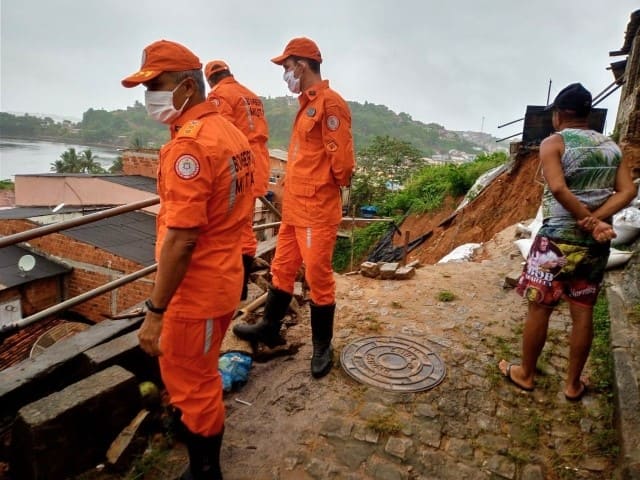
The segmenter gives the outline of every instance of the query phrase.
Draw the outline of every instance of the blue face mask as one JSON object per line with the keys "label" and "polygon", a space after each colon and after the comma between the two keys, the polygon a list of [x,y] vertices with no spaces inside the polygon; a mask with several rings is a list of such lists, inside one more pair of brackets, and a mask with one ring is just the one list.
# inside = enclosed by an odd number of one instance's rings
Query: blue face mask
{"label": "blue face mask", "polygon": [[145,106],[150,117],[164,124],[170,124],[181,115],[184,108],[190,97],[187,98],[180,109],[175,109],[173,102],[173,96],[175,92],[180,86],[182,82],[171,91],[151,91],[147,90],[145,93]]}

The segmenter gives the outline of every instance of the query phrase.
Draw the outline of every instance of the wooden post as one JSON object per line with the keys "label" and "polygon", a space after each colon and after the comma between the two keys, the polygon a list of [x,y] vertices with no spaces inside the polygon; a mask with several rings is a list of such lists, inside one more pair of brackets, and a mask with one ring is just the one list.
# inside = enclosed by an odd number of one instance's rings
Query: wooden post
{"label": "wooden post", "polygon": [[350,263],[350,267],[349,272],[353,271],[354,249],[354,242],[355,220],[355,205],[352,205],[352,217],[351,232],[351,236],[350,243],[351,241]]}
{"label": "wooden post", "polygon": [[404,266],[406,265],[407,256],[408,252],[408,246],[410,235],[410,231],[405,231],[405,232],[402,255],[401,265]]}

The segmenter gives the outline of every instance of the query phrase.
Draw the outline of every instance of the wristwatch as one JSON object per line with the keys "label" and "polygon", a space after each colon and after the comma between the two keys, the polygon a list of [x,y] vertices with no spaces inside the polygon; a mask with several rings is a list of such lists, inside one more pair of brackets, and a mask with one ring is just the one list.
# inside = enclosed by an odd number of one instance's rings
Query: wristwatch
{"label": "wristwatch", "polygon": [[145,306],[147,310],[153,313],[157,314],[161,314],[165,313],[167,309],[166,307],[162,308],[154,306],[150,298],[147,298],[144,303]]}

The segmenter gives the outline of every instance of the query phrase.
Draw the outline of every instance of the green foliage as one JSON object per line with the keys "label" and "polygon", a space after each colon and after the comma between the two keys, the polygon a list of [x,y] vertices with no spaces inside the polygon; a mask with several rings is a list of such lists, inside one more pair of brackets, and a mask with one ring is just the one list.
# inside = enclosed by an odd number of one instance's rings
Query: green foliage
{"label": "green foliage", "polygon": [[123,157],[119,155],[109,168],[109,173],[114,174],[122,174],[123,172]]}
{"label": "green foliage", "polygon": [[593,322],[594,334],[591,352],[590,360],[593,366],[593,375],[592,382],[600,389],[604,391],[610,391],[613,384],[613,358],[611,354],[610,339],[610,322],[608,310],[608,305],[605,294],[601,292],[593,311]]}
{"label": "green foliage", "polygon": [[[390,226],[385,222],[375,222],[363,228],[354,229],[352,233],[353,239],[353,254],[354,264],[352,267],[359,265],[370,249],[384,234]],[[335,271],[341,272],[347,270],[350,266],[352,255],[352,239],[338,238],[334,249],[333,260],[333,267]]]}
{"label": "green foliage", "polygon": [[0,190],[13,190],[15,185],[14,186],[14,182],[8,179],[3,179],[5,180],[0,180]]}
{"label": "green foliage", "polygon": [[[455,132],[446,130],[443,126],[434,123],[426,124],[414,120],[406,113],[397,114],[383,105],[377,105],[367,102],[362,104],[355,102],[348,102],[352,116],[352,128],[355,148],[358,150],[374,143],[377,137],[390,137],[414,146],[416,150],[422,152],[423,156],[428,156],[438,152],[447,152],[452,149],[470,153],[477,153],[481,149],[475,144],[467,140]],[[265,109],[265,114],[269,123],[270,137],[269,144],[270,148],[276,148],[287,149],[289,143],[292,125],[299,106],[297,99],[293,97],[277,97],[275,98],[262,98]]]}
{"label": "green foliage", "polygon": [[454,293],[450,291],[444,290],[438,293],[437,297],[438,301],[445,302],[449,302],[454,301],[456,297]]}
{"label": "green foliage", "polygon": [[52,163],[51,164],[51,170],[57,173],[79,173],[98,174],[107,173],[104,169],[97,161],[98,157],[93,155],[90,149],[86,149],[79,156],[74,148],[72,147],[60,155],[60,159]]}
{"label": "green foliage", "polygon": [[53,140],[60,140],[88,144],[110,145],[124,147],[134,142],[142,147],[153,148],[158,148],[169,139],[168,127],[155,121],[149,117],[143,104],[136,102],[133,106],[123,110],[110,111],[90,109],[84,113],[82,121],[77,123],[67,121],[55,122],[49,117],[42,119],[38,117],[28,115],[18,116],[0,112],[0,130],[3,136],[19,138]]}
{"label": "green foliage", "polygon": [[480,176],[487,171],[506,162],[508,156],[500,151],[495,153],[479,155],[474,161],[459,165],[450,165],[425,167],[416,174],[405,186],[404,190],[386,196],[381,202],[382,212],[387,213],[397,210],[414,213],[421,213],[434,210],[441,207],[447,195],[456,196],[463,196]]}

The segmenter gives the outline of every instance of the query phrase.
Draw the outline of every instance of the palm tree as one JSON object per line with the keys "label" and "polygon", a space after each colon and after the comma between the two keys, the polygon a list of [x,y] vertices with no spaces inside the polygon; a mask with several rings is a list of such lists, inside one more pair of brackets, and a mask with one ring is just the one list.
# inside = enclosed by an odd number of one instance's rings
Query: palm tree
{"label": "palm tree", "polygon": [[93,155],[90,149],[85,149],[82,153],[81,159],[82,169],[81,173],[88,173],[95,174],[106,173],[105,169],[96,161],[98,157]]}
{"label": "palm tree", "polygon": [[57,173],[105,173],[105,169],[96,161],[98,157],[93,155],[90,149],[85,149],[79,157],[74,147],[71,147],[60,155],[60,159],[51,164],[51,170]]}

